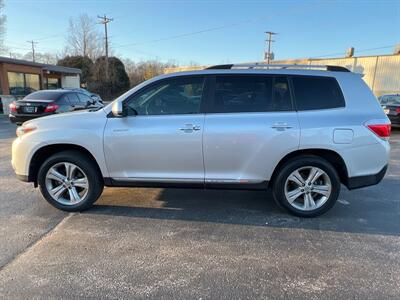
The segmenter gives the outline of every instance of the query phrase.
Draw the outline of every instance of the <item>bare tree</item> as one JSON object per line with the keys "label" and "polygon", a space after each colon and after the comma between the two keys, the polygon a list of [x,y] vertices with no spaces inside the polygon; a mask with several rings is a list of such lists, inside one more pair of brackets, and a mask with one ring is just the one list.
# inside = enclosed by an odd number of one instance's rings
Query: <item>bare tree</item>
{"label": "bare tree", "polygon": [[[56,64],[58,60],[58,58],[56,54],[45,52],[47,53],[35,52],[35,61],[40,63],[49,64]],[[26,54],[22,56],[22,59],[29,60],[31,60],[32,54],[32,52],[27,52]]]}
{"label": "bare tree", "polygon": [[97,25],[95,19],[90,17],[86,14],[82,14],[75,18],[70,18],[69,23],[69,27],[67,39],[67,45],[65,51],[66,54],[70,55],[74,55],[87,56],[93,60],[102,55],[102,45],[101,36],[96,25]]}
{"label": "bare tree", "polygon": [[0,52],[4,52],[6,49],[5,45],[4,44],[4,37],[6,29],[5,25],[6,21],[6,17],[4,14],[4,0],[0,0]]}
{"label": "bare tree", "polygon": [[172,67],[178,64],[175,62],[170,62],[164,63],[155,60],[143,61],[136,63],[130,59],[125,59],[124,61],[125,69],[128,75],[130,80],[131,86],[135,86],[140,83],[153,77],[164,73],[164,69],[168,67]]}

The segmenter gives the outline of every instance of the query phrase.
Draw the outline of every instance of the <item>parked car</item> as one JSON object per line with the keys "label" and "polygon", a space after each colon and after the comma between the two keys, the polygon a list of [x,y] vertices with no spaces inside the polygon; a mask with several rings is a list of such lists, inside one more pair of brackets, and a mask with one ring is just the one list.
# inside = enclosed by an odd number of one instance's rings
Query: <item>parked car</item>
{"label": "parked car", "polygon": [[16,130],[18,137],[12,144],[12,165],[19,179],[38,185],[45,199],[54,206],[65,211],[81,211],[90,207],[102,195],[103,187],[175,187],[272,190],[274,198],[281,207],[298,216],[307,217],[317,216],[329,210],[337,200],[342,184],[351,189],[377,184],[384,176],[388,165],[389,151],[390,122],[372,93],[360,76],[341,67],[301,66],[225,65],[204,70],[161,75],[138,85],[102,109],[47,117],[27,122]]}
{"label": "parked car", "polygon": [[85,94],[79,92],[66,90],[43,90],[34,92],[26,96],[22,99],[14,102],[10,104],[10,112],[9,117],[10,121],[19,125],[28,120],[39,117],[85,109],[89,109],[102,107],[103,105],[97,102]]}
{"label": "parked car", "polygon": [[379,97],[378,99],[385,113],[386,113],[392,124],[392,126],[399,127],[400,127],[400,94],[391,94],[389,95],[384,95]]}
{"label": "parked car", "polygon": [[93,99],[94,100],[102,104],[103,104],[103,102],[102,98],[98,94],[90,92],[88,90],[81,88],[77,88],[75,89],[71,89],[71,90],[83,93],[87,95]]}

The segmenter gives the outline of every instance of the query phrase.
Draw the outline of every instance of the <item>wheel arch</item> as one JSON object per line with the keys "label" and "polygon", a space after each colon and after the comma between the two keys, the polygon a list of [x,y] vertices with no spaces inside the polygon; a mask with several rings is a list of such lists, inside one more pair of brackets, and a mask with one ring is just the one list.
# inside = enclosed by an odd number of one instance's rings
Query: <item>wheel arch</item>
{"label": "wheel arch", "polygon": [[280,160],[274,169],[271,178],[270,182],[272,183],[276,176],[279,169],[288,161],[296,157],[304,155],[312,155],[320,157],[326,160],[331,163],[337,172],[341,182],[347,186],[348,184],[348,174],[347,167],[342,157],[335,151],[328,149],[313,148],[311,149],[302,149],[294,151],[289,153]]}
{"label": "wheel arch", "polygon": [[46,145],[36,150],[31,159],[29,165],[28,181],[34,183],[37,187],[37,178],[39,170],[44,161],[51,156],[55,154],[60,152],[72,150],[72,151],[76,151],[83,154],[93,161],[97,168],[97,172],[101,175],[101,178],[103,178],[101,170],[99,165],[93,154],[89,150],[82,146],[74,144],[62,143],[58,143],[56,144]]}

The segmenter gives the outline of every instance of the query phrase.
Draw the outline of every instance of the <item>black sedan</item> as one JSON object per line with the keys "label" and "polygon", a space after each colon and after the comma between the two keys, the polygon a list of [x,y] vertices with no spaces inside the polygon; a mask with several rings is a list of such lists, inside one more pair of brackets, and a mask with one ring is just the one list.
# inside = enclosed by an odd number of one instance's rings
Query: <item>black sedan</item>
{"label": "black sedan", "polygon": [[390,95],[384,95],[379,97],[379,101],[384,111],[387,115],[391,122],[393,127],[399,127],[400,125],[400,94],[392,94]]}
{"label": "black sedan", "polygon": [[84,94],[80,92],[68,90],[42,90],[30,94],[23,98],[10,104],[10,112],[9,117],[11,122],[19,125],[28,120],[35,118],[53,114],[69,112],[79,110],[97,108],[102,107],[103,105]]}

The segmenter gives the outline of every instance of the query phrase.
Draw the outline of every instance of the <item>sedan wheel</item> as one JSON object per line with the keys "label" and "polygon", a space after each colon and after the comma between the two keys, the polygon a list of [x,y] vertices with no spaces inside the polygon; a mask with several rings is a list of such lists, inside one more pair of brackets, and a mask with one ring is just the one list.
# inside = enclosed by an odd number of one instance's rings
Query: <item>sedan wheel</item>
{"label": "sedan wheel", "polygon": [[67,162],[60,162],[49,168],[45,178],[45,185],[48,192],[55,201],[63,205],[69,206],[78,204],[85,200],[89,191],[89,181],[87,176],[83,170],[73,163]]}

